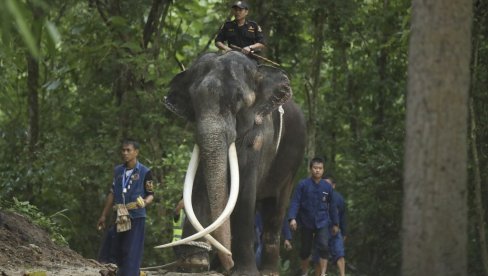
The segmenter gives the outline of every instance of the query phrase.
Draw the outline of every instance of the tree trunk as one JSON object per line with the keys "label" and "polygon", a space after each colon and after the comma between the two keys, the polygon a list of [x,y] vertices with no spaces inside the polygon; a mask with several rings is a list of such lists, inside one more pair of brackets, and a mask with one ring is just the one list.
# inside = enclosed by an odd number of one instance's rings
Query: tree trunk
{"label": "tree trunk", "polygon": [[[39,78],[40,74],[39,69],[39,60],[27,51],[26,55],[27,73],[27,91],[28,113],[28,120],[29,124],[28,131],[28,143],[29,165],[30,169],[33,169],[34,163],[37,158],[37,150],[40,134],[39,96]],[[40,45],[42,29],[41,19],[43,16],[40,7],[31,4],[31,9],[33,16],[31,30],[35,40],[36,46],[40,52]],[[29,201],[33,200],[35,196],[34,189],[35,184],[30,181],[27,183],[26,194]]]}
{"label": "tree trunk", "polygon": [[[470,98],[469,108],[470,116],[470,129],[471,153],[473,161],[474,189],[476,216],[476,229],[478,230],[479,238],[479,243],[481,254],[481,259],[485,274],[483,275],[488,275],[488,253],[486,239],[486,231],[484,218],[485,214],[482,195],[481,182],[480,163],[478,151],[477,134],[477,124],[473,98]],[[476,76],[478,69],[479,38],[476,38],[475,42],[471,83],[471,91],[476,91],[477,85]]]}
{"label": "tree trunk", "polygon": [[329,34],[332,41],[332,47],[334,50],[335,60],[333,77],[333,88],[335,92],[339,91],[344,94],[345,110],[341,111],[348,115],[350,131],[353,139],[357,149],[360,144],[355,142],[359,140],[360,133],[359,104],[358,105],[359,97],[356,92],[357,88],[355,87],[354,78],[352,77],[349,69],[348,52],[349,43],[344,39],[344,35],[342,29],[344,20],[341,14],[344,7],[336,1],[331,1],[326,3],[329,14],[328,26],[329,28]]}
{"label": "tree trunk", "polygon": [[404,183],[405,193],[403,208],[403,258],[402,275],[467,275],[467,191],[466,187],[467,173],[467,114],[470,71],[472,1],[468,0],[446,0],[424,1],[414,0],[412,4],[412,23],[409,50],[408,86],[406,128],[405,167]]}
{"label": "tree trunk", "polygon": [[316,146],[316,136],[318,124],[317,125],[318,111],[318,102],[319,98],[318,96],[321,83],[321,67],[323,59],[322,56],[322,50],[325,40],[324,35],[326,19],[325,10],[321,8],[315,11],[314,16],[314,37],[315,39],[313,43],[312,63],[309,82],[309,87],[307,90],[307,101],[309,112],[308,111],[307,128],[308,132],[307,139],[307,156],[309,160],[315,156]]}
{"label": "tree trunk", "polygon": [[476,229],[478,230],[479,238],[479,243],[481,254],[481,259],[486,276],[488,272],[488,255],[486,237],[486,231],[484,218],[485,216],[485,211],[483,205],[481,183],[479,155],[478,156],[476,133],[476,121],[474,109],[472,100],[471,98],[470,104],[470,108],[471,126],[470,130],[471,142],[471,150],[473,159],[474,179],[474,191],[475,199],[476,217],[477,215],[476,224]]}
{"label": "tree trunk", "polygon": [[39,138],[39,72],[39,66],[37,58],[33,57],[31,54],[27,53],[27,90],[28,110],[29,126],[28,137],[29,153],[31,160],[35,158],[36,145],[37,145]]}
{"label": "tree trunk", "polygon": [[[385,115],[386,99],[387,79],[388,59],[389,53],[387,47],[383,46],[379,52],[376,62],[380,83],[377,89],[377,92],[373,110],[374,112],[374,117],[372,125],[373,129],[373,136],[376,140],[380,140],[384,139],[385,125]],[[385,16],[385,21],[382,25],[382,32],[380,40],[381,45],[386,45],[388,40],[392,35],[392,24],[388,24],[389,21],[389,17]],[[390,8],[388,0],[383,0],[383,9],[386,15]]]}

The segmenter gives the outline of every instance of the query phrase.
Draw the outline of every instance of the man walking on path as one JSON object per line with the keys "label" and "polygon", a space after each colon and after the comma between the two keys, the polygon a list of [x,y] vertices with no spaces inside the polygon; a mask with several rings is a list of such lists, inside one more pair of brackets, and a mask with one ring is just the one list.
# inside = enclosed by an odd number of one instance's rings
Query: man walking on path
{"label": "man walking on path", "polygon": [[299,220],[300,227],[301,245],[300,252],[302,275],[307,275],[309,260],[312,250],[314,244],[320,258],[315,270],[317,275],[325,275],[325,268],[329,252],[328,249],[329,227],[331,227],[331,235],[337,235],[339,228],[338,213],[334,202],[333,189],[331,185],[322,178],[324,171],[324,159],[316,157],[311,160],[309,165],[311,177],[301,180],[295,189],[291,202],[288,214],[288,220],[293,231],[297,231],[297,220]]}
{"label": "man walking on path", "polygon": [[[335,236],[331,236],[329,239],[330,261],[337,264],[340,276],[345,276],[345,251],[344,242],[346,239],[346,207],[345,202],[343,197],[340,193],[335,190],[336,186],[336,182],[332,176],[326,176],[325,180],[331,184],[334,190],[334,201],[336,205],[338,214],[340,231]],[[326,271],[327,269],[327,263],[326,265]]]}

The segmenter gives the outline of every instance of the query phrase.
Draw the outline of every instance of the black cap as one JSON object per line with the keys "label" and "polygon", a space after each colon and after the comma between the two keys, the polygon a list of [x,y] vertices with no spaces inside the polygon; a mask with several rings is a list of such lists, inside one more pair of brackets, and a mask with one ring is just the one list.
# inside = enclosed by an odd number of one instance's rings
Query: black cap
{"label": "black cap", "polygon": [[234,3],[231,7],[232,8],[237,7],[243,9],[248,9],[249,7],[247,3],[243,1],[238,1]]}

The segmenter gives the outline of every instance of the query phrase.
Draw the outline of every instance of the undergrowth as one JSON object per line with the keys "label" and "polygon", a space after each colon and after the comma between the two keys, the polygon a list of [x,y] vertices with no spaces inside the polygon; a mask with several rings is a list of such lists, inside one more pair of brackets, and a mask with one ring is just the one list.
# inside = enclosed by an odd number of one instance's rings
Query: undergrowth
{"label": "undergrowth", "polygon": [[27,201],[20,201],[16,198],[14,196],[12,201],[2,200],[0,205],[1,207],[14,212],[22,214],[29,218],[34,224],[48,231],[52,241],[60,245],[66,246],[68,243],[63,235],[63,228],[54,220],[58,217],[62,217],[69,220],[70,219],[63,214],[67,209],[62,210],[55,213],[51,215],[47,215],[41,212],[36,206],[32,205]]}

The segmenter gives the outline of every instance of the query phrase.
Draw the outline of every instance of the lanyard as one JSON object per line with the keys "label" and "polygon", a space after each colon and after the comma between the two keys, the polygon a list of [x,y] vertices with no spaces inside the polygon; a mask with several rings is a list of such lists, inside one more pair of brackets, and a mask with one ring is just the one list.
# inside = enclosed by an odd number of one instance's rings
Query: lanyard
{"label": "lanyard", "polygon": [[135,171],[135,170],[139,168],[139,163],[137,163],[135,167],[132,170],[132,171],[128,177],[126,179],[126,173],[127,169],[125,167],[124,172],[122,178],[122,185],[123,193],[126,193],[127,191],[127,187],[132,176],[132,175]]}

